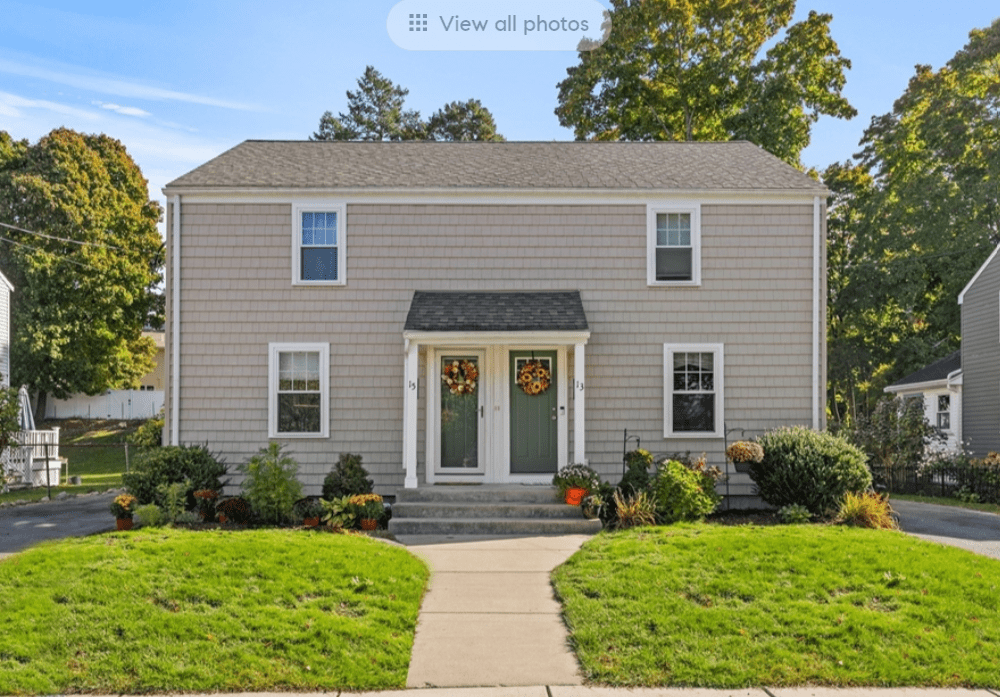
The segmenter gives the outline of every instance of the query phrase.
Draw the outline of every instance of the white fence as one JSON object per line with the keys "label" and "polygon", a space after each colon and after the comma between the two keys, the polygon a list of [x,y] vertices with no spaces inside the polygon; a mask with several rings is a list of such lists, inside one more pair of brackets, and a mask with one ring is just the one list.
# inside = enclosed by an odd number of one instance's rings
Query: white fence
{"label": "white fence", "polygon": [[150,418],[156,416],[164,404],[164,391],[114,390],[105,394],[92,396],[76,395],[64,400],[47,399],[45,418],[50,419],[79,418],[104,418],[125,420]]}
{"label": "white fence", "polygon": [[61,462],[59,458],[59,428],[44,431],[21,431],[13,437],[18,444],[6,448],[0,456],[0,470],[14,483],[24,483],[33,486],[44,486],[49,483],[56,485],[60,484]]}

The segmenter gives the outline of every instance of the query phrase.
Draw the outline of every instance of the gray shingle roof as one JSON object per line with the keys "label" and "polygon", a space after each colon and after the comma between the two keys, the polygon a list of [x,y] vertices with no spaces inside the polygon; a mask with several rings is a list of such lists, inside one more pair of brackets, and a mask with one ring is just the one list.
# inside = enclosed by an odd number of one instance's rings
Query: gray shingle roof
{"label": "gray shingle roof", "polygon": [[946,379],[949,374],[961,368],[961,351],[959,350],[901,379],[889,387],[900,387],[911,384],[915,384]]}
{"label": "gray shingle roof", "polygon": [[579,291],[557,292],[435,292],[415,291],[404,327],[406,331],[586,331],[588,327]]}
{"label": "gray shingle roof", "polygon": [[303,189],[377,188],[381,189],[550,189],[800,191],[824,195],[824,186],[750,142],[508,142],[504,143],[275,141],[246,141],[166,185],[168,189],[200,188]]}

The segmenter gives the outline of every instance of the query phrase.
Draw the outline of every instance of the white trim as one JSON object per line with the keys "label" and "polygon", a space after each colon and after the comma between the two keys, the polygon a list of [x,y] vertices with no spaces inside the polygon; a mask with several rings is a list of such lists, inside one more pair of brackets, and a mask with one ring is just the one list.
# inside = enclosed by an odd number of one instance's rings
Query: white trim
{"label": "white trim", "polygon": [[13,292],[14,288],[10,281],[0,272],[0,282],[7,287],[8,291]]}
{"label": "white trim", "polygon": [[[488,452],[486,445],[489,419],[485,418],[487,391],[484,387],[484,376],[488,375],[489,366],[486,349],[471,350],[460,346],[455,349],[445,348],[433,351],[434,363],[428,365],[428,392],[434,392],[433,408],[427,413],[428,440],[433,442],[433,450],[427,471],[429,481],[483,481],[487,474]],[[450,469],[441,467],[441,434],[440,430],[441,398],[443,394],[441,387],[441,362],[447,354],[461,354],[465,356],[474,356],[478,361],[480,377],[476,392],[479,415],[478,420],[477,457],[479,465],[475,468]]]}
{"label": "white trim", "polygon": [[176,195],[173,199],[172,233],[173,241],[173,261],[170,276],[172,295],[171,311],[172,317],[171,358],[172,377],[171,386],[171,418],[170,445],[179,445],[179,397],[180,373],[180,273],[181,243],[180,239],[181,223],[181,195]]}
{"label": "white trim", "polygon": [[[664,343],[664,438],[682,439],[720,438],[724,437],[724,374],[725,370],[724,359],[724,344],[688,344]],[[714,353],[714,362],[715,428],[713,432],[673,432],[672,398],[673,356],[674,352],[701,353]]]}
{"label": "white trim", "polygon": [[884,392],[892,394],[900,394],[914,392],[920,392],[932,389],[946,389],[949,381],[945,378],[936,380],[916,383],[909,383],[902,385],[891,385],[884,388]]}
{"label": "white trim", "polygon": [[[292,202],[292,250],[291,254],[292,266],[292,286],[344,286],[347,282],[347,222],[346,203],[341,200],[335,201],[313,200],[298,200]],[[337,216],[337,243],[335,247],[337,251],[337,279],[332,281],[324,280],[301,280],[301,221],[303,212],[335,212]]]}
{"label": "white trim", "polygon": [[813,308],[812,375],[812,427],[815,431],[820,429],[821,401],[820,391],[821,355],[821,316],[822,308],[820,300],[822,267],[821,262],[822,241],[821,208],[820,198],[816,196],[813,205]]}
{"label": "white trim", "polygon": [[[268,437],[272,439],[325,439],[329,437],[330,359],[330,343],[286,343],[270,342],[268,348]],[[294,433],[277,432],[277,405],[279,369],[278,356],[284,352],[319,352],[319,361],[321,405],[320,410],[320,432]]]}
{"label": "white trim", "polygon": [[513,377],[510,373],[510,357],[511,352],[552,351],[556,352],[557,426],[557,471],[567,466],[568,454],[568,424],[566,402],[568,387],[566,364],[567,351],[565,345],[550,345],[521,344],[505,347],[499,351],[503,357],[501,370],[497,371],[500,376],[502,384],[500,389],[501,403],[500,409],[503,427],[499,433],[502,468],[500,474],[502,483],[531,484],[550,484],[554,473],[516,474],[510,472],[511,455],[510,450],[510,437],[511,429],[510,418]]}
{"label": "white trim", "polygon": [[[697,287],[701,285],[701,203],[691,201],[659,201],[648,203],[646,207],[647,247],[647,287]],[[659,213],[686,213],[690,215],[692,263],[692,279],[685,281],[656,281],[657,217]]]}
{"label": "white trim", "polygon": [[958,297],[958,304],[962,306],[965,294],[978,279],[983,272],[1000,252],[1000,245],[998,245],[983,264],[981,266],[959,294]]}
{"label": "white trim", "polygon": [[187,200],[200,203],[235,204],[239,203],[286,204],[298,201],[327,200],[332,197],[352,203],[383,204],[544,205],[632,204],[645,206],[652,200],[668,202],[687,202],[696,199],[702,203],[745,205],[811,204],[816,194],[815,190],[756,191],[650,189],[646,190],[598,189],[486,189],[452,190],[412,188],[395,190],[363,188],[316,189],[268,188],[259,189],[167,187],[162,190],[167,197],[182,190]]}
{"label": "white trim", "polygon": [[546,343],[556,345],[564,345],[580,343],[586,343],[590,336],[590,330],[578,331],[484,332],[445,332],[423,331],[403,331],[404,339],[422,344],[434,344],[450,348],[461,347],[477,347],[489,345],[511,346],[530,345],[537,343]]}
{"label": "white trim", "polygon": [[406,340],[404,352],[404,396],[403,441],[403,464],[405,475],[404,488],[410,489],[418,487],[417,461],[417,430],[419,387],[419,346]]}
{"label": "white trim", "polygon": [[589,464],[586,455],[585,420],[585,343],[581,342],[574,346],[574,445],[574,463],[579,464]]}

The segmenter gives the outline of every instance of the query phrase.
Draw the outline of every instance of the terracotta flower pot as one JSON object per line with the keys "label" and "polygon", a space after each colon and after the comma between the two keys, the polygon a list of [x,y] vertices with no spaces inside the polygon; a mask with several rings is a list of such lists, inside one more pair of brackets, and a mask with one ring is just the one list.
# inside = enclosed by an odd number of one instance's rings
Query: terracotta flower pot
{"label": "terracotta flower pot", "polygon": [[565,500],[567,504],[576,506],[580,505],[582,500],[588,493],[587,489],[576,487],[574,487],[567,490]]}
{"label": "terracotta flower pot", "polygon": [[220,524],[225,524],[227,521],[227,516],[223,514],[219,514],[218,516],[218,520]]}
{"label": "terracotta flower pot", "polygon": [[375,519],[363,518],[365,519],[361,519],[361,526],[362,530],[371,531],[377,530],[378,526],[378,521]]}
{"label": "terracotta flower pot", "polygon": [[119,531],[125,531],[133,529],[133,519],[129,518],[116,518],[116,529]]}
{"label": "terracotta flower pot", "polygon": [[314,517],[310,517],[304,518],[303,523],[304,527],[317,527],[319,524],[319,517],[318,516]]}

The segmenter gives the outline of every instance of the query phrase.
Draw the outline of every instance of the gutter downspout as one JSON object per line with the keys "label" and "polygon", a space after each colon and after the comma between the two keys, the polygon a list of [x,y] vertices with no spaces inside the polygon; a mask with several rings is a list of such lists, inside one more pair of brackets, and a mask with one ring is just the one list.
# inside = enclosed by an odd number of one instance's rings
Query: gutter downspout
{"label": "gutter downspout", "polygon": [[820,427],[820,364],[821,356],[820,352],[821,310],[820,300],[821,248],[821,230],[820,197],[815,196],[813,206],[813,330],[812,353],[812,425],[817,431]]}
{"label": "gutter downspout", "polygon": [[171,403],[171,418],[170,445],[179,445],[179,391],[180,369],[180,225],[181,196],[176,194],[173,198],[172,235],[173,247],[173,260],[171,272],[172,294],[172,344],[171,348],[172,360]]}

